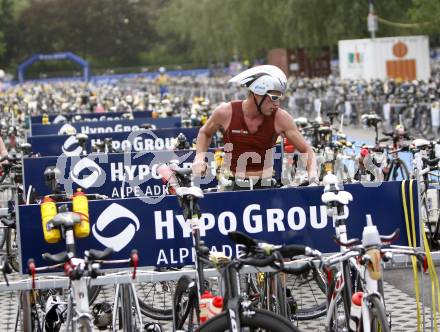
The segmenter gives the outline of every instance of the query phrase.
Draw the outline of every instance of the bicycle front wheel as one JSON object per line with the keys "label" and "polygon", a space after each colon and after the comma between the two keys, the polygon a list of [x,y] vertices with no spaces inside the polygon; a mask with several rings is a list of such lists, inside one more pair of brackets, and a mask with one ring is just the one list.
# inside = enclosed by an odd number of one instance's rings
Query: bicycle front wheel
{"label": "bicycle front wheel", "polygon": [[92,323],[90,319],[91,318],[87,318],[83,317],[79,319],[78,320],[76,324],[77,330],[75,331],[82,332],[93,332]]}
{"label": "bicycle front wheel", "polygon": [[[242,313],[240,316],[241,328],[250,328],[252,331],[261,329],[267,332],[300,332],[300,330],[294,326],[293,326],[291,322],[269,311],[257,309],[252,309],[252,313],[244,315]],[[229,325],[227,313],[225,311],[209,320],[197,329],[196,332],[222,332],[229,331]]]}
{"label": "bicycle front wheel", "polygon": [[391,331],[386,315],[385,309],[382,303],[378,297],[376,296],[371,296],[370,300],[371,306],[370,312],[371,318],[371,331],[374,332],[389,332]]}

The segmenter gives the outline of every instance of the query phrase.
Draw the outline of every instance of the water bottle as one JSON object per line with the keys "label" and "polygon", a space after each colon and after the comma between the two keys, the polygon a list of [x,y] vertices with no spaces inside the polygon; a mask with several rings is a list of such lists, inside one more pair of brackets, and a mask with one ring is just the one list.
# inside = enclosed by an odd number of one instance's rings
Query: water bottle
{"label": "water bottle", "polygon": [[217,315],[223,311],[223,297],[219,296],[214,296],[209,303],[208,308],[208,319],[209,319]]}
{"label": "water bottle", "polygon": [[55,203],[49,196],[45,196],[41,205],[40,204],[43,232],[45,241],[49,243],[57,243],[61,239],[61,235],[60,230],[55,228],[51,229],[48,229],[47,225],[49,221],[55,217],[57,213],[57,208]]}
{"label": "water bottle", "polygon": [[373,246],[376,245],[381,244],[380,236],[376,226],[372,223],[371,215],[367,215],[366,217],[367,221],[367,226],[364,227],[362,235],[362,245],[365,247]]}
{"label": "water bottle", "polygon": [[208,314],[210,303],[214,297],[214,296],[211,292],[207,291],[205,291],[201,296],[200,305],[199,303],[200,313],[200,321],[202,324],[207,320],[209,319],[209,312]]}
{"label": "water bottle", "polygon": [[358,325],[360,321],[361,315],[362,302],[363,296],[363,292],[357,292],[352,295],[352,299],[350,311],[350,316],[349,327],[350,331],[356,332],[357,330]]}
{"label": "water bottle", "polygon": [[81,217],[81,222],[74,225],[74,233],[77,238],[82,238],[87,237],[90,233],[89,213],[88,208],[88,199],[82,191],[81,189],[78,189],[76,193],[74,193],[72,200],[73,212],[78,213]]}
{"label": "water bottle", "polygon": [[42,119],[42,123],[43,125],[47,125],[50,124],[49,120],[49,116],[47,114],[43,114]]}

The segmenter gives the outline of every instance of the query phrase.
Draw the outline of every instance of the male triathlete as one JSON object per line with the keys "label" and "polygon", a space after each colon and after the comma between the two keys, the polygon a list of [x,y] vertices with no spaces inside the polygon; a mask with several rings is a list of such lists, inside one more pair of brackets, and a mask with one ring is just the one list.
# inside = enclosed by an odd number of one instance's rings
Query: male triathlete
{"label": "male triathlete", "polygon": [[292,117],[285,110],[280,108],[280,100],[286,91],[287,77],[278,67],[270,65],[263,65],[246,70],[228,81],[233,83],[238,82],[249,90],[246,100],[234,101],[222,104],[216,108],[211,116],[199,132],[197,139],[197,153],[193,165],[193,170],[196,175],[205,174],[207,166],[205,155],[215,132],[221,128],[224,130],[224,137],[226,157],[226,161],[232,174],[231,178],[234,182],[234,189],[249,188],[257,189],[267,187],[272,176],[273,163],[271,150],[279,135],[286,137],[295,147],[298,152],[306,154],[307,158],[307,169],[309,177],[309,182],[314,182],[316,178],[316,165],[315,156],[311,146],[307,144],[297,128]]}

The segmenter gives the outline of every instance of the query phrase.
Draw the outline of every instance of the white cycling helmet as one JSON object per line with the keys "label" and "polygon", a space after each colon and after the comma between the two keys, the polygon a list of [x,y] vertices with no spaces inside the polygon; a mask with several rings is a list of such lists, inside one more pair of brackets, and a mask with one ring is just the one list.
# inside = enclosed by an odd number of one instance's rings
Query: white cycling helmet
{"label": "white cycling helmet", "polygon": [[232,83],[238,83],[248,88],[249,90],[258,95],[265,95],[269,91],[278,91],[284,94],[286,90],[287,80],[286,76],[283,71],[279,68],[275,66],[271,65],[262,65],[260,66],[254,67],[246,70],[230,79],[229,82]]}

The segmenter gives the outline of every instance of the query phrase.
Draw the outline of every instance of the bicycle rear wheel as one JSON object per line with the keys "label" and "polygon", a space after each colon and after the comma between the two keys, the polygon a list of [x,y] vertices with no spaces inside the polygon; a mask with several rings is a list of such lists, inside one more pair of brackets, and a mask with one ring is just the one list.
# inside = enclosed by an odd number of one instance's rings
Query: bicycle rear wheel
{"label": "bicycle rear wheel", "polygon": [[305,275],[299,276],[289,275],[287,282],[288,288],[291,283],[293,290],[293,294],[296,304],[296,310],[292,314],[292,319],[301,321],[315,319],[324,316],[327,310],[327,298],[326,300],[327,284],[326,277],[322,271],[314,267],[311,272],[311,275]]}
{"label": "bicycle rear wheel", "polygon": [[140,283],[136,285],[137,296],[142,314],[153,319],[162,320],[172,320],[173,315],[172,310],[172,295],[175,291],[176,285],[176,281],[162,281],[160,282],[154,282]]}
{"label": "bicycle rear wheel", "polygon": [[[283,332],[299,332],[300,330],[294,326],[293,326],[291,322],[271,312],[258,309],[254,309],[248,314],[241,314],[240,316],[241,328],[250,328],[250,331]],[[198,328],[195,332],[222,332],[229,331],[228,315],[224,312],[209,320]]]}
{"label": "bicycle rear wheel", "polygon": [[173,303],[173,325],[175,330],[193,331],[194,327],[198,324],[198,316],[196,308],[198,307],[198,298],[195,287],[192,287],[193,279],[186,275],[182,275],[179,279],[177,283],[172,303]]}

